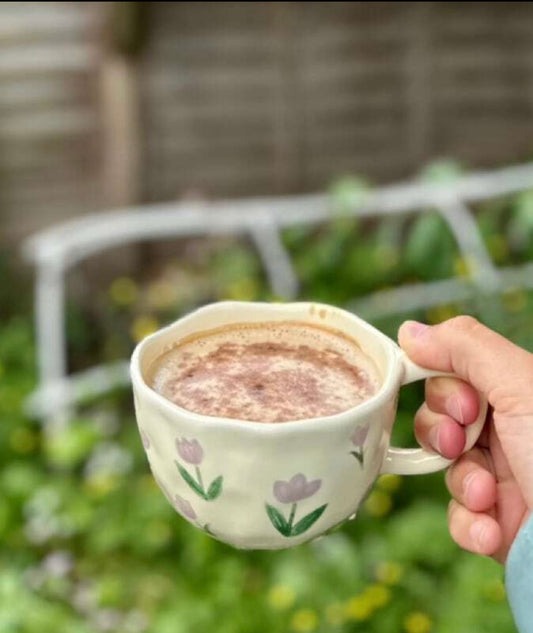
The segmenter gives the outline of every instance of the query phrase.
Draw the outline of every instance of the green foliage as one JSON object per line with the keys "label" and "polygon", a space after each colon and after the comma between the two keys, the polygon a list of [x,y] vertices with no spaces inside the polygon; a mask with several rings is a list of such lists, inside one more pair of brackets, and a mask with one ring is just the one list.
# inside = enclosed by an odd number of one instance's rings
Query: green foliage
{"label": "green foliage", "polygon": [[408,270],[413,276],[417,276],[423,280],[430,280],[451,277],[454,273],[454,261],[458,256],[454,239],[444,219],[437,212],[419,215],[415,221],[406,244],[405,253],[405,259]]}
{"label": "green foliage", "polygon": [[[146,462],[134,420],[129,390],[119,390],[82,406],[64,430],[45,437],[40,426],[22,414],[22,402],[35,383],[32,323],[25,298],[5,312],[0,334],[0,631],[8,633],[95,633],[106,630],[116,633],[282,633],[311,631],[340,633],[404,631],[411,633],[512,633],[514,628],[504,594],[501,569],[491,561],[461,551],[449,537],[446,524],[447,495],[441,474],[415,478],[385,477],[379,480],[356,517],[328,536],[307,545],[278,552],[239,552],[214,540],[179,517],[155,485]],[[440,216],[429,211],[415,218],[356,219],[349,210],[366,202],[370,186],[357,179],[345,179],[332,189],[332,207],[343,212],[322,226],[289,228],[282,235],[302,281],[301,297],[344,305],[370,291],[424,279],[436,279],[464,273],[456,246]],[[72,367],[77,368],[106,359],[126,357],[138,337],[203,302],[217,299],[272,300],[259,261],[249,243],[226,238],[209,240],[209,247],[194,246],[144,284],[123,277],[101,293],[69,310],[69,331],[73,341]],[[462,311],[474,314],[512,339],[533,350],[533,294],[515,287],[500,297],[478,297],[473,301],[379,319],[374,323],[393,338],[400,322],[409,316],[436,323]],[[533,259],[532,198],[531,192],[507,199],[488,202],[475,210],[488,250],[500,266]],[[423,385],[416,384],[402,390],[393,442],[405,446],[414,445],[412,418],[423,396]],[[454,164],[442,163],[425,171],[423,177],[444,185],[460,173]],[[269,508],[270,519],[288,534],[288,521],[274,506]],[[215,478],[202,493],[213,499],[223,481]],[[293,529],[307,528],[300,520]]]}

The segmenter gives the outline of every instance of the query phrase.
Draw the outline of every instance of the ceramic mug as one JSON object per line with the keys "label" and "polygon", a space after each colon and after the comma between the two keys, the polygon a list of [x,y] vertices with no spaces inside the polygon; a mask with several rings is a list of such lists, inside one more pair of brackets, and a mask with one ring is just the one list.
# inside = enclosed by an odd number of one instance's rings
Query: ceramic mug
{"label": "ceramic mug", "polygon": [[[354,515],[380,473],[421,474],[445,469],[451,461],[421,448],[408,449],[391,447],[390,442],[400,387],[413,381],[443,374],[416,366],[392,340],[360,318],[342,309],[315,303],[274,304],[239,302],[219,302],[199,309],[144,339],[135,349],[130,363],[137,421],[152,473],[171,505],[188,521],[220,540],[239,548],[254,549],[283,549],[315,538]],[[294,321],[338,330],[355,340],[366,354],[374,360],[381,374],[382,386],[374,396],[355,407],[335,415],[280,423],[261,423],[202,415],[183,409],[155,392],[147,382],[150,366],[161,354],[185,337],[227,325],[277,321]],[[480,434],[486,416],[486,403],[482,403],[476,423],[467,427],[465,451],[471,448]]]}

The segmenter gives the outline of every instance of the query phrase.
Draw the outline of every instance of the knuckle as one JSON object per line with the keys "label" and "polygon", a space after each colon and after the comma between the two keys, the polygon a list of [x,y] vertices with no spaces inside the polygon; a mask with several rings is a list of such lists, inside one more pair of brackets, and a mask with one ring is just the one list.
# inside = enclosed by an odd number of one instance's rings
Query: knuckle
{"label": "knuckle", "polygon": [[445,477],[445,483],[448,490],[454,497],[457,496],[457,480],[460,475],[460,471],[458,467],[458,463],[462,459],[460,458],[450,466],[446,472]]}
{"label": "knuckle", "polygon": [[448,526],[451,537],[457,544],[461,545],[464,530],[463,525],[463,519],[461,509],[462,507],[460,503],[452,499],[448,507]]}
{"label": "knuckle", "polygon": [[446,470],[445,474],[444,479],[447,490],[451,492],[450,488],[451,486],[451,479],[453,475],[452,472],[452,468],[450,467]]}
{"label": "knuckle", "polygon": [[453,330],[458,332],[465,333],[470,333],[477,330],[481,324],[476,318],[469,315],[462,315],[455,317],[446,322],[447,326]]}
{"label": "knuckle", "polygon": [[424,428],[426,426],[425,421],[425,405],[421,405],[415,414],[414,419],[414,426],[415,432],[421,432]]}
{"label": "knuckle", "polygon": [[449,502],[448,504],[447,513],[448,523],[451,531],[453,521],[453,517],[456,512],[458,505],[456,501],[452,498]]}
{"label": "knuckle", "polygon": [[425,392],[426,398],[435,401],[442,399],[452,394],[462,396],[465,386],[464,382],[456,377],[446,376],[438,376],[427,379],[425,383]]}
{"label": "knuckle", "polygon": [[426,379],[424,387],[425,387],[425,395],[429,396],[439,392],[439,388],[440,384],[439,381],[443,379],[440,377],[433,377]]}

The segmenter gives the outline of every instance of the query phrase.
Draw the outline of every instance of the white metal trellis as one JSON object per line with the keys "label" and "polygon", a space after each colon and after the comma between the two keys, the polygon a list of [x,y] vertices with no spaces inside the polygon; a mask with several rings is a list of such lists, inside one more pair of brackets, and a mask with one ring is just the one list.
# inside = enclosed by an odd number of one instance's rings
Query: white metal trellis
{"label": "white metal trellis", "polygon": [[[201,204],[194,202],[148,205],[141,208],[92,215],[73,220],[35,235],[24,243],[23,252],[36,266],[35,299],[36,328],[39,371],[39,386],[26,402],[29,414],[51,420],[66,420],[65,411],[85,396],[100,394],[128,380],[127,362],[101,366],[67,376],[66,361],[67,347],[64,312],[65,272],[75,263],[111,247],[140,240],[219,234],[248,234],[255,243],[274,293],[289,299],[297,295],[298,280],[279,234],[280,229],[293,225],[319,223],[332,218],[336,213],[334,201],[327,196],[316,194],[288,197],[242,199]],[[465,279],[453,279],[404,286],[374,293],[353,303],[349,308],[369,319],[382,315],[429,307],[442,303],[466,299],[476,291],[499,292],[509,287],[533,287],[533,264],[504,268],[495,268],[467,204],[527,189],[533,187],[533,163],[494,171],[473,173],[445,186],[418,182],[387,186],[376,190],[351,211],[358,216],[388,215],[422,211],[430,207],[439,211],[448,224],[469,267],[469,276]]]}

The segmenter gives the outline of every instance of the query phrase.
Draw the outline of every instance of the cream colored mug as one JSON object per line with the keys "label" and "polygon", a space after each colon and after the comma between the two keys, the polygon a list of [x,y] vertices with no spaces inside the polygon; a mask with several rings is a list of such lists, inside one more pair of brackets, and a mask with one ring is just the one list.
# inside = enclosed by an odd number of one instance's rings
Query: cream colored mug
{"label": "cream colored mug", "polygon": [[[391,447],[390,442],[400,387],[413,381],[443,374],[416,366],[393,341],[360,318],[342,309],[315,303],[274,304],[239,302],[221,302],[202,307],[141,341],[132,355],[131,369],[136,415],[141,437],[153,475],[172,506],[188,521],[218,539],[239,548],[254,549],[283,549],[316,538],[354,515],[380,473],[421,474],[445,469],[451,461],[421,448],[408,449]],[[331,416],[280,423],[261,423],[201,415],[181,408],[154,391],[147,382],[148,369],[157,358],[182,338],[227,325],[277,321],[293,321],[339,330],[356,341],[365,353],[374,360],[382,376],[382,386],[376,394],[356,407]],[[468,427],[465,451],[471,448],[480,434],[486,416],[486,403],[482,403],[477,421]]]}

